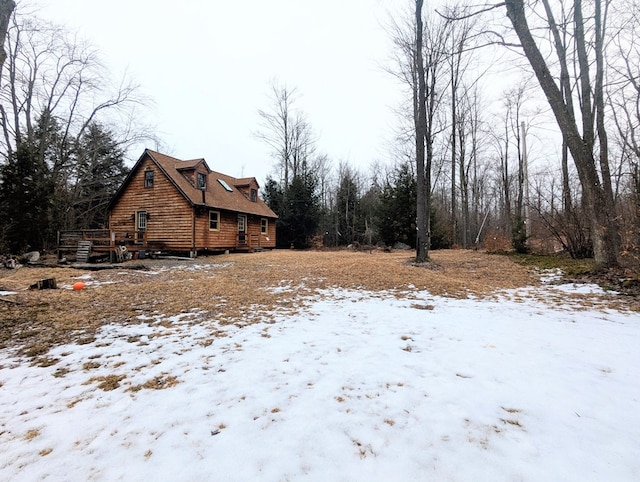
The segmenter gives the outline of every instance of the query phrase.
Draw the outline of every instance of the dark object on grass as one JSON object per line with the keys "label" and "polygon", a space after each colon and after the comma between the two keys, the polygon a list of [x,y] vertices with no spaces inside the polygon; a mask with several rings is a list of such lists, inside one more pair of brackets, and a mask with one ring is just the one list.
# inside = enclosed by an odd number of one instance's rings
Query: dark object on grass
{"label": "dark object on grass", "polygon": [[57,285],[56,280],[55,278],[46,278],[48,279],[43,279],[31,285],[30,285],[29,289],[40,289],[38,290],[47,289],[57,289]]}

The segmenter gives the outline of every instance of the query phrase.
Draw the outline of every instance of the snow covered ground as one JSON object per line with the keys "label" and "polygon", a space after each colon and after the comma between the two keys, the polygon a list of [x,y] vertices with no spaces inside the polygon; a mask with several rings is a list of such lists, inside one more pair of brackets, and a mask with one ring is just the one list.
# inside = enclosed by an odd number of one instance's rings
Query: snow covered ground
{"label": "snow covered ground", "polygon": [[[277,318],[277,322],[224,327],[206,319],[196,310],[179,317],[147,316],[137,324],[105,326],[91,344],[58,346],[47,355],[61,361],[48,367],[35,367],[6,351],[0,354],[0,480],[22,481],[151,480],[162,481],[307,480],[330,481],[412,480],[457,481],[640,481],[640,315],[590,307],[570,295],[579,291],[582,297],[598,288],[548,285],[540,289],[525,289],[490,300],[438,298],[421,291],[404,295],[332,289],[317,294],[298,315]],[[537,301],[541,295],[567,301],[553,306]]]}

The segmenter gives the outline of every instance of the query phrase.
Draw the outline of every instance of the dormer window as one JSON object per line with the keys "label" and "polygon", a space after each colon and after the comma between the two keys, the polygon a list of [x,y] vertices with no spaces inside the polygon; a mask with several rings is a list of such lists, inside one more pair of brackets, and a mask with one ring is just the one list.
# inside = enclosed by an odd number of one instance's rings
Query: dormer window
{"label": "dormer window", "polygon": [[146,170],[144,173],[144,187],[147,188],[152,188],[154,184],[154,171],[152,170]]}
{"label": "dormer window", "polygon": [[206,175],[202,173],[197,173],[197,185],[198,189],[205,189],[206,187]]}
{"label": "dormer window", "polygon": [[252,202],[257,202],[258,192],[256,189],[251,189],[250,194],[250,198]]}

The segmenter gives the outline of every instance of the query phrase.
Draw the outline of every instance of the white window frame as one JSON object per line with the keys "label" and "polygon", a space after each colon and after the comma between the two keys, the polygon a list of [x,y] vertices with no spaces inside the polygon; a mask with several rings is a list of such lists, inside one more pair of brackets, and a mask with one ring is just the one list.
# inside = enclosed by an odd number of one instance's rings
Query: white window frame
{"label": "white window frame", "polygon": [[145,231],[147,230],[148,218],[148,214],[146,210],[141,210],[136,212],[136,231]]}
{"label": "white window frame", "polygon": [[239,214],[238,217],[238,232],[241,233],[245,233],[246,235],[247,229],[247,216],[244,214]]}
{"label": "white window frame", "polygon": [[[209,230],[212,231],[219,231],[220,229],[220,212],[218,211],[210,210],[209,213]],[[215,215],[216,221],[216,228],[211,228],[212,215]]]}
{"label": "white window frame", "polygon": [[268,234],[268,219],[266,218],[261,218],[261,234]]}

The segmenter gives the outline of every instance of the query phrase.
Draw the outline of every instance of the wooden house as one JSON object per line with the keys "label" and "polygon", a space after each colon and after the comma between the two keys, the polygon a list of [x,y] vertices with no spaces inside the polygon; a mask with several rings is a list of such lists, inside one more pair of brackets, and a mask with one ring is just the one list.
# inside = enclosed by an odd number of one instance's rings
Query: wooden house
{"label": "wooden house", "polygon": [[108,209],[108,222],[113,244],[140,245],[149,250],[188,252],[194,257],[198,251],[252,250],[276,247],[276,215],[258,195],[259,185],[254,177],[236,178],[211,170],[204,159],[184,161],[161,153],[146,149],[110,203]]}

